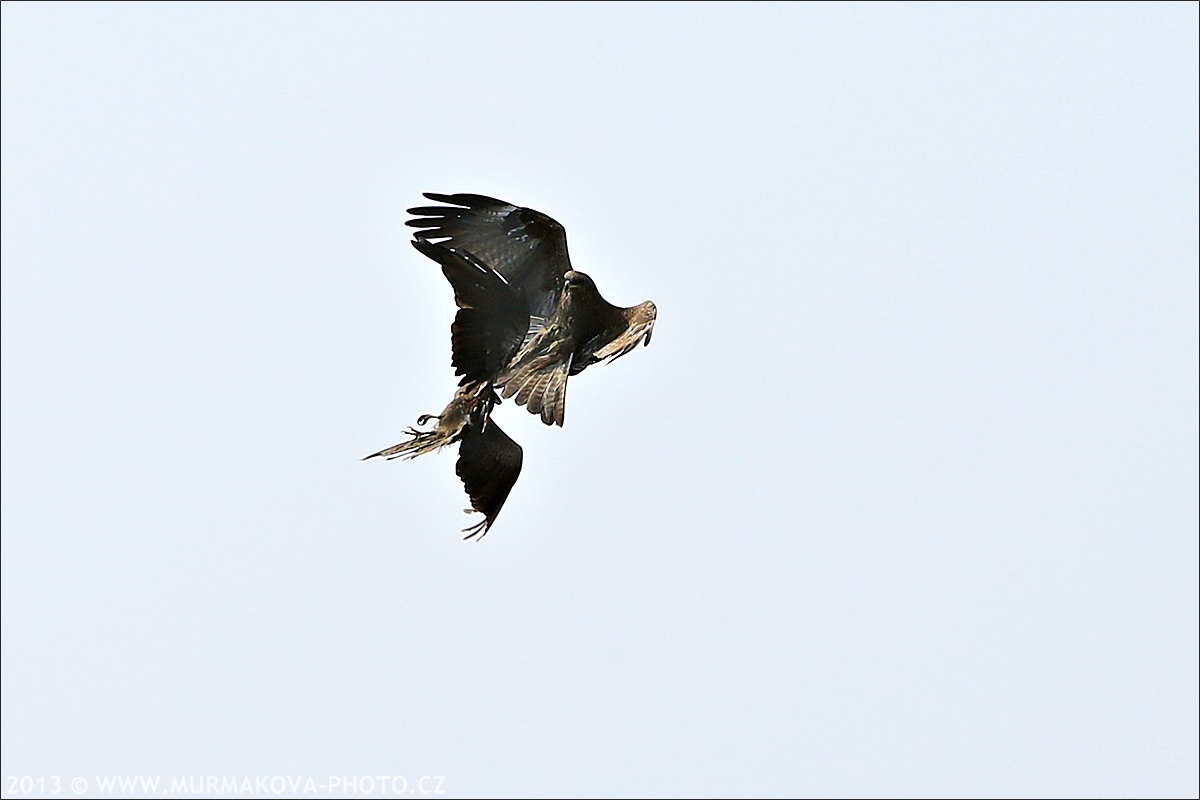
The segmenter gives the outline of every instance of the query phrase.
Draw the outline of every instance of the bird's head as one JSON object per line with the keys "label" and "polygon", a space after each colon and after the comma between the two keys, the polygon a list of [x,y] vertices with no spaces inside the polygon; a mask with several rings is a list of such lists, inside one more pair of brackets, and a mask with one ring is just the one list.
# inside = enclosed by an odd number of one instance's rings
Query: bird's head
{"label": "bird's head", "polygon": [[590,288],[595,290],[595,285],[593,280],[587,274],[573,270],[569,270],[564,275],[564,284],[565,288],[572,290],[584,288]]}
{"label": "bird's head", "polygon": [[598,301],[603,301],[593,280],[586,273],[570,270],[565,273],[563,279],[562,300],[565,305],[571,307],[581,304],[587,305]]}

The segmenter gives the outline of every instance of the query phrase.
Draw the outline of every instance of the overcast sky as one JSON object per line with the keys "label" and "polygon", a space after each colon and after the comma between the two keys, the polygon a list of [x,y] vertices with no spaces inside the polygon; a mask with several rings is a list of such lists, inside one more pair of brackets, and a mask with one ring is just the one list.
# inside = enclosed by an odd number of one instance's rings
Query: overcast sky
{"label": "overcast sky", "polygon": [[[3,481],[2,776],[8,775],[90,780],[100,776],[406,776],[443,775],[445,796],[1192,796],[1198,793],[1197,413],[1198,19],[1197,4],[70,5],[3,3]],[[405,212],[425,191],[483,193],[548,213],[567,226],[573,262],[621,306],[654,299],[660,314],[652,345],[571,379],[565,428],[551,430],[509,401],[495,417],[525,449],[524,470],[493,530],[481,543],[461,541],[467,503],[450,452],[394,463],[360,462],[450,399],[452,293],[437,267],[409,247]]]}

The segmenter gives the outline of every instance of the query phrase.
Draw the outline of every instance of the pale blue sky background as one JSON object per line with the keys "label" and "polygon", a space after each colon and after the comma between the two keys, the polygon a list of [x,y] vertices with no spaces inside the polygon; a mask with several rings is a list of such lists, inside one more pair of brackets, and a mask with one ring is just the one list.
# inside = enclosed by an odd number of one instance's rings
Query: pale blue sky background
{"label": "pale blue sky background", "polygon": [[[3,775],[444,775],[447,796],[670,795],[1197,795],[1197,5],[38,5],[3,5]],[[409,248],[403,222],[422,191],[487,193],[549,213],[567,226],[574,260],[614,303],[655,300],[661,313],[652,346],[571,380],[566,429],[551,430],[507,403],[496,417],[525,448],[525,469],[496,526],[481,545],[460,542],[465,501],[450,452],[409,463],[359,463],[450,397],[451,292],[436,267]]]}

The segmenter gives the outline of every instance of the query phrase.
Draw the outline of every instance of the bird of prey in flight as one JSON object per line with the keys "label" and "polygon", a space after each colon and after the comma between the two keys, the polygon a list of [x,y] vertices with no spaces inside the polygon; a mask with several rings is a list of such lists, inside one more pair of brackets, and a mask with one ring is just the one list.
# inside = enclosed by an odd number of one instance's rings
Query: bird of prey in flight
{"label": "bird of prey in flight", "polygon": [[409,440],[366,457],[413,458],[460,441],[457,470],[475,510],[485,515],[483,521],[464,530],[468,539],[488,532],[519,475],[524,451],[491,420],[493,407],[510,396],[549,425],[564,425],[567,379],[601,361],[618,359],[651,338],[657,310],[650,300],[626,309],[604,301],[591,277],[571,268],[564,227],[545,214],[481,195],[425,193],[424,197],[444,205],[408,209],[415,216],[405,224],[415,228],[413,247],[439,264],[453,289],[458,310],[451,328],[452,365],[461,379],[454,397],[439,415],[421,415],[419,427],[436,418],[433,429],[408,428]]}

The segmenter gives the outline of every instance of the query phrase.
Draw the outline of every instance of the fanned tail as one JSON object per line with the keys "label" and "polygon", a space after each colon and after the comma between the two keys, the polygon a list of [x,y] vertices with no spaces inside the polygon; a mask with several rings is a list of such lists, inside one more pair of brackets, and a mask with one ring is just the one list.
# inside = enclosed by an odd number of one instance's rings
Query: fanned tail
{"label": "fanned tail", "polygon": [[401,458],[411,459],[438,450],[452,443],[457,439],[439,425],[432,430],[424,432],[415,427],[408,428],[405,433],[411,437],[408,441],[402,442],[367,456],[363,460],[380,457],[390,460]]}
{"label": "fanned tail", "polygon": [[398,458],[410,459],[439,450],[460,440],[469,421],[476,419],[483,427],[497,399],[489,383],[477,382],[458,387],[454,397],[439,415],[423,415],[417,420],[417,425],[424,425],[431,419],[437,419],[437,425],[431,430],[422,430],[412,426],[405,431],[411,439],[367,456],[363,460],[380,457],[390,460]]}
{"label": "fanned tail", "polygon": [[539,414],[545,424],[562,426],[565,418],[565,397],[570,360],[563,362],[549,356],[543,356],[529,361],[503,377],[502,394],[506,399],[515,395],[515,402],[519,405],[525,405],[531,413]]}

